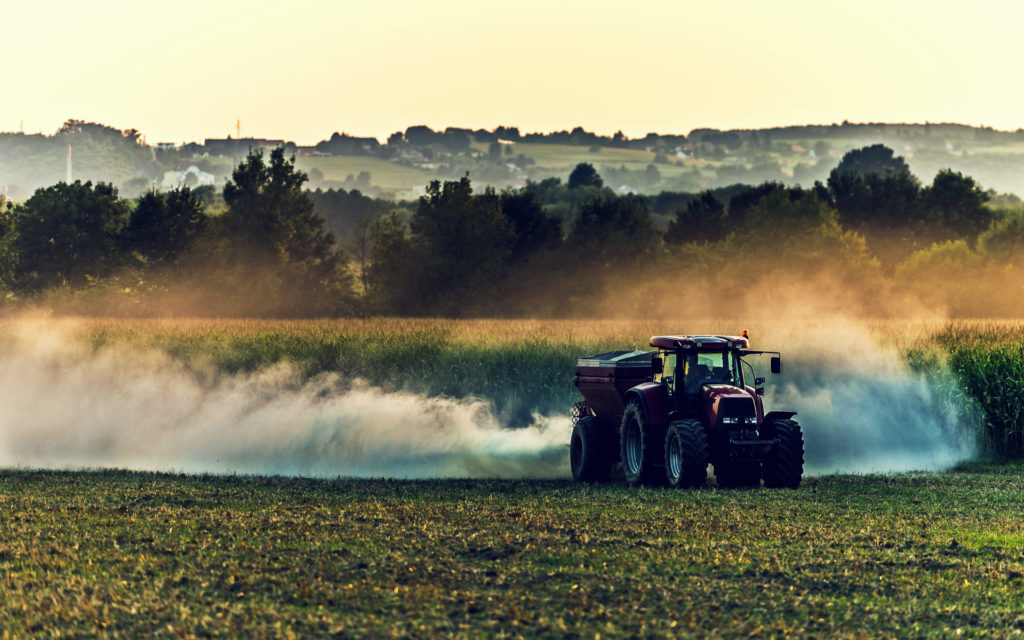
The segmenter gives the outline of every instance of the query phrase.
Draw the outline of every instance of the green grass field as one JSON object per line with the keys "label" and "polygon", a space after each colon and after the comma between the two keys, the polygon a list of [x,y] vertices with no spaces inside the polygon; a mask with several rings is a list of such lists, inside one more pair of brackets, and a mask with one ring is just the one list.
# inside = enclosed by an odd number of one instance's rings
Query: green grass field
{"label": "green grass field", "polygon": [[[580,163],[589,163],[599,168],[607,166],[617,168],[623,165],[633,171],[642,171],[650,164],[654,162],[655,153],[637,149],[626,149],[602,146],[599,152],[591,152],[588,147],[582,146],[534,143],[519,143],[511,144],[514,154],[521,154],[534,159],[539,167],[551,169],[563,169],[568,171]],[[671,164],[660,164],[656,165],[663,177],[671,177],[694,168],[706,168],[715,166],[720,163],[690,159],[680,159],[671,157]],[[486,145],[482,145],[482,150],[486,152]]]}
{"label": "green grass field", "polygon": [[[363,156],[343,156],[321,157],[304,156],[296,158],[297,168],[308,173],[314,168],[320,169],[326,181],[343,181],[349,175],[356,176],[362,171],[369,171],[371,175],[371,184],[384,190],[405,192],[425,185],[437,178],[433,172],[401,165],[384,160]],[[563,170],[567,173],[580,162],[589,162],[599,168],[607,166],[617,168],[623,165],[634,171],[642,171],[653,162],[655,154],[648,151],[605,147],[596,153],[590,152],[588,147],[579,146],[529,143],[516,143],[512,147],[516,155],[522,154],[535,160],[538,167],[550,170]],[[694,168],[709,168],[717,164],[696,160],[671,158],[671,164],[656,164],[663,177],[669,178]],[[473,146],[486,153],[488,145],[477,143]]]}
{"label": "green grass field", "polygon": [[[173,635],[177,636],[496,637],[1006,637],[1024,632],[1024,466],[1017,462],[998,466],[974,463],[943,473],[807,477],[799,490],[720,490],[713,483],[696,492],[581,485],[568,481],[464,480],[401,481],[157,474],[116,471],[38,471],[11,469],[0,472],[0,559],[5,597],[0,605],[0,627],[12,637]],[[197,370],[246,373],[289,360],[308,378],[327,371],[364,378],[385,389],[412,389],[429,395],[478,396],[507,407],[563,412],[574,397],[569,374],[575,357],[605,349],[638,347],[667,328],[660,322],[394,319],[284,321],[61,319],[33,318],[0,322],[0,335],[34,335],[44,346],[56,340],[81,343],[101,353],[156,349]],[[922,371],[951,362],[982,381],[1002,354],[1024,364],[1022,323],[882,321],[867,328],[876,343],[894,348]],[[757,345],[771,345],[786,327],[750,324]],[[688,322],[693,332],[736,333],[730,322]],[[825,319],[800,329],[835,336],[850,330]],[[996,384],[994,400],[1010,397]]]}
{"label": "green grass field", "polygon": [[0,552],[5,597],[0,605],[0,626],[13,637],[170,635],[174,636],[505,637],[1008,637],[1024,631],[1020,602],[1024,596],[1024,468],[975,467],[949,473],[809,478],[799,490],[634,490],[619,486],[585,486],[562,482],[462,481],[345,481],[236,477],[196,477],[115,472],[5,472],[0,475],[3,527]]}
{"label": "green grass field", "polygon": [[[617,166],[624,164],[631,169],[643,169],[655,160],[655,153],[642,150],[610,147],[601,147],[599,151],[593,152],[586,146],[519,142],[511,145],[514,155],[522,154],[535,160],[540,167],[557,168],[571,168],[581,162],[589,162],[596,165],[605,164]],[[660,169],[672,170],[675,165],[658,165]],[[696,161],[687,161],[692,166]],[[678,159],[672,158],[673,162]]]}
{"label": "green grass field", "polygon": [[348,175],[356,176],[363,171],[371,172],[371,184],[386,190],[397,190],[402,191],[424,186],[435,178],[431,172],[401,165],[376,158],[361,156],[343,156],[321,157],[304,156],[296,158],[296,167],[300,170],[308,173],[311,169],[316,168],[323,172],[325,181],[344,181]]}

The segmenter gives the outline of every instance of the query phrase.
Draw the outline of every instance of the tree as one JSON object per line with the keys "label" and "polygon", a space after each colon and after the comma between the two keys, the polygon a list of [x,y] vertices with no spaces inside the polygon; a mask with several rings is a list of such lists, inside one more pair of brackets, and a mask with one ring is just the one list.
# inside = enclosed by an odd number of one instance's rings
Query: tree
{"label": "tree", "polygon": [[913,225],[919,218],[917,202],[921,187],[902,157],[894,157],[892,150],[880,144],[870,146],[853,150],[845,154],[838,166],[829,175],[828,186],[831,191],[842,222],[846,226],[869,233],[876,232],[881,228],[906,227]]}
{"label": "tree", "polygon": [[420,260],[416,254],[416,249],[405,233],[405,225],[395,213],[375,220],[370,229],[369,261],[365,269],[366,294],[374,311],[410,315],[420,312],[422,292],[417,291]]}
{"label": "tree", "polygon": [[495,140],[490,143],[488,150],[488,160],[492,162],[497,162],[501,160],[502,151],[501,150],[502,145],[496,140]]}
{"label": "tree", "polygon": [[339,244],[345,244],[351,241],[358,225],[364,219],[371,223],[378,217],[386,214],[395,208],[395,203],[391,201],[368,197],[356,189],[349,191],[342,189],[330,189],[325,191],[320,189],[307,192],[313,201],[317,215],[323,218],[327,229],[333,232]]}
{"label": "tree", "polygon": [[198,195],[187,187],[171,190],[166,194],[150,191],[142,196],[130,216],[125,232],[126,248],[139,252],[146,260],[156,264],[167,264],[175,262],[208,224],[203,204]]}
{"label": "tree", "polygon": [[648,253],[654,248],[656,236],[645,198],[633,195],[618,197],[609,193],[584,203],[573,226],[569,242],[585,251],[601,253],[617,261],[628,261]]}
{"label": "tree", "polygon": [[423,125],[416,125],[407,128],[404,135],[404,139],[409,143],[416,146],[423,146],[432,144],[438,141],[440,135],[427,126]]}
{"label": "tree", "polygon": [[749,211],[768,196],[778,193],[786,193],[791,200],[801,196],[802,190],[798,188],[791,189],[779,182],[772,182],[768,181],[755,186],[737,185],[738,190],[729,197],[728,204],[728,224],[731,229],[736,229],[744,225],[747,219]]}
{"label": "tree", "polygon": [[443,135],[439,136],[441,144],[450,152],[454,154],[467,153],[471,150],[471,130],[448,127],[445,131]]}
{"label": "tree", "polygon": [[669,244],[680,244],[689,242],[704,243],[718,241],[724,237],[726,229],[724,221],[724,204],[716,197],[712,191],[706,190],[690,200],[686,207],[676,211],[675,219],[670,222],[664,236],[665,242]]}
{"label": "tree", "polygon": [[989,197],[972,178],[946,168],[937,173],[932,184],[921,191],[920,201],[925,223],[941,234],[948,234],[954,237],[963,237],[972,241],[980,233],[989,226],[992,220],[992,212],[985,204]]}
{"label": "tree", "polygon": [[364,297],[368,295],[370,290],[369,279],[369,269],[373,237],[373,229],[374,221],[368,214],[364,213],[359,217],[353,229],[353,234],[349,246],[349,250],[358,266],[360,286]]}
{"label": "tree", "polygon": [[600,176],[594,167],[588,163],[579,163],[570,174],[567,184],[569,189],[573,190],[582,187],[591,186],[599,188],[603,187],[603,182]]}
{"label": "tree", "polygon": [[515,262],[525,261],[528,257],[539,251],[557,248],[561,241],[561,226],[559,220],[544,213],[541,201],[534,193],[524,190],[508,191],[501,194],[501,211],[512,227],[515,239],[511,254],[511,260]]}
{"label": "tree", "polygon": [[868,251],[864,238],[858,234],[843,229],[839,223],[837,212],[826,203],[821,201],[813,191],[780,190],[764,195],[747,213],[743,227],[730,227],[730,233],[719,247],[722,254],[729,257],[742,256],[742,260],[731,259],[726,262],[737,277],[749,264],[757,264],[797,274],[801,277],[826,269],[841,280],[861,285],[877,275],[877,264]]}
{"label": "tree", "polygon": [[978,244],[982,253],[1005,262],[1013,262],[1018,265],[1024,261],[1024,211],[1018,210],[1006,212],[998,219],[993,221],[990,227],[979,236]]}
{"label": "tree", "polygon": [[469,177],[463,177],[460,181],[431,182],[410,223],[416,250],[422,260],[418,290],[423,303],[423,310],[447,315],[461,312],[485,288],[500,279],[515,242],[515,233],[507,218],[501,212],[500,199],[491,189],[474,198]]}
{"label": "tree", "polygon": [[13,248],[18,258],[13,273],[14,287],[27,291],[37,291],[54,286],[86,284],[88,278],[104,276],[120,263],[119,239],[128,216],[127,207],[117,196],[117,191],[111,184],[76,181],[72,184],[62,183],[36,191],[34,195],[15,210]]}
{"label": "tree", "polygon": [[845,154],[833,172],[839,174],[845,173],[866,176],[872,174],[877,174],[882,176],[896,174],[909,174],[910,170],[904,159],[894,155],[894,150],[882,144],[875,144],[865,147],[851,150]]}
{"label": "tree", "polygon": [[233,172],[232,179],[224,186],[224,199],[229,209],[220,217],[232,246],[235,262],[264,269],[267,277],[277,280],[263,288],[268,294],[277,296],[283,313],[304,311],[322,312],[337,308],[351,295],[351,282],[344,254],[336,248],[333,234],[324,230],[324,220],[315,214],[313,200],[302,188],[307,176],[295,168],[294,159],[286,160],[282,146],[271,151],[269,166],[264,160],[262,150],[252,150]]}
{"label": "tree", "polygon": [[646,168],[644,174],[644,179],[648,188],[654,187],[656,185],[661,181],[661,173],[654,164],[649,164]]}
{"label": "tree", "polygon": [[123,197],[127,197],[136,198],[140,196],[152,187],[152,181],[148,178],[144,176],[136,176],[122,183],[119,191]]}
{"label": "tree", "polygon": [[15,232],[16,217],[13,205],[0,194],[0,282],[10,285],[14,282],[14,273],[17,266],[17,256],[14,245],[16,237]]}

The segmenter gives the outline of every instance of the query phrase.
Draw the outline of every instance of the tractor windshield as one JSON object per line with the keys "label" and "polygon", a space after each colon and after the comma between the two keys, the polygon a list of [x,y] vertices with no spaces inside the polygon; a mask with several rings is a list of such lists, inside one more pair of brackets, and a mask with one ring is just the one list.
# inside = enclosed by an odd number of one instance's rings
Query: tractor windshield
{"label": "tractor windshield", "polygon": [[744,386],[738,357],[734,351],[714,351],[712,352],[684,352],[681,359],[684,370],[683,375],[686,393],[697,393],[703,385],[712,384],[725,384],[740,387]]}

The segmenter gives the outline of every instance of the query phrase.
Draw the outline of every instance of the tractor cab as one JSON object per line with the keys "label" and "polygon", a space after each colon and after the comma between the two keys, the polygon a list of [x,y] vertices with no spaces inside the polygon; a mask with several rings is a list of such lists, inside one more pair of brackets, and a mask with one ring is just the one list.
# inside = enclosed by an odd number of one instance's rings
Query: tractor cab
{"label": "tractor cab", "polygon": [[[658,349],[652,360],[652,380],[662,385],[671,399],[675,415],[699,418],[708,426],[710,431],[742,429],[746,424],[752,429],[763,420],[764,412],[760,396],[763,392],[764,378],[755,378],[751,365],[743,360],[744,355],[759,355],[767,352],[749,351],[749,337],[745,336],[654,336],[650,344]],[[778,373],[781,369],[779,358],[774,357],[772,361],[772,371]]]}
{"label": "tractor cab", "polygon": [[701,346],[673,348],[659,348],[654,361],[654,381],[666,383],[673,394],[678,393],[692,394],[699,393],[701,387],[706,384],[722,384],[743,387],[743,374],[738,353],[734,348],[722,348],[722,343],[712,342],[706,349],[703,340],[697,341]]}
{"label": "tractor cab", "polygon": [[728,336],[657,336],[651,338],[651,345],[659,349],[652,361],[653,380],[664,385],[670,396],[674,397],[678,412],[693,409],[692,405],[708,387],[732,387],[740,391],[745,387],[744,375],[739,350],[748,347],[748,338]]}

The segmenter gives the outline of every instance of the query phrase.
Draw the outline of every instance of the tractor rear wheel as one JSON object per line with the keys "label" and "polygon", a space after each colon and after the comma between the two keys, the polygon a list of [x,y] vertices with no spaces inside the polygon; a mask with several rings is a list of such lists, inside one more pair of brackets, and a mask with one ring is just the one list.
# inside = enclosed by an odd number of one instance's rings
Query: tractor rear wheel
{"label": "tractor rear wheel", "polygon": [[638,402],[632,401],[627,404],[622,420],[620,446],[623,474],[627,483],[633,486],[642,484],[649,485],[663,484],[664,476],[660,467],[664,459],[664,430],[647,423],[643,410]]}
{"label": "tractor rear wheel", "polygon": [[763,465],[763,474],[766,488],[797,488],[801,482],[803,470],[804,456],[803,438],[800,425],[796,421],[785,419],[776,419],[766,424],[765,435],[778,439],[773,451],[765,459]]}
{"label": "tractor rear wheel", "polygon": [[672,422],[667,429],[665,442],[665,477],[667,486],[675,488],[688,488],[701,487],[706,484],[708,459],[707,444],[703,426],[698,420],[688,419]]}
{"label": "tractor rear wheel", "polygon": [[585,416],[578,420],[573,427],[570,445],[570,460],[573,479],[579,482],[603,482],[609,479],[611,469],[610,438],[604,433],[598,420],[592,416]]}

